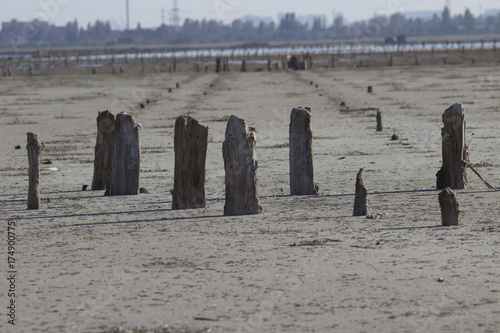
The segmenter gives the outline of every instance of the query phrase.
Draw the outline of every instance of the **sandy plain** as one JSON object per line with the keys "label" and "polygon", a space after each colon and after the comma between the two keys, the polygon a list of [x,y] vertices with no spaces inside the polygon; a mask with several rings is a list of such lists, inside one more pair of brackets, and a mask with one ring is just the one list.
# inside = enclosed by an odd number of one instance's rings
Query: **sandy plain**
{"label": "sandy plain", "polygon": [[[441,164],[441,115],[448,106],[459,101],[465,105],[470,158],[484,178],[496,187],[500,186],[500,61],[499,50],[482,63],[411,65],[327,68],[319,65],[310,71],[195,73],[189,70],[173,73],[127,68],[122,75],[63,69],[1,78],[0,140],[0,168],[2,225],[1,232],[0,332],[116,332],[129,329],[172,327],[189,332],[500,332],[500,191],[490,190],[469,170],[469,188],[457,191],[463,216],[459,227],[442,227],[434,177]],[[141,184],[150,194],[106,198],[101,191],[81,191],[82,185],[91,185],[97,111],[130,112],[142,126]],[[227,117],[232,114],[243,118],[257,130],[257,155],[259,163],[260,198],[265,214],[234,217],[224,217],[224,168],[221,150]],[[188,113],[210,128],[206,176],[207,208],[172,212],[170,190],[173,186],[173,134],[175,118]],[[288,133],[290,110],[297,106],[311,106],[313,115],[315,177],[321,193],[316,196],[289,196]],[[26,211],[27,179],[26,132],[34,131],[45,143],[41,176],[42,204],[40,211]],[[7,225],[10,220],[16,223],[16,326],[7,323]],[[369,192],[369,213],[381,218],[352,217],[355,175],[364,166],[364,180]],[[384,130],[376,133],[375,112],[371,107],[382,110]],[[138,106],[148,98],[152,102],[143,109]],[[395,132],[402,139],[390,141]],[[367,86],[373,86],[373,94],[367,94]]]}

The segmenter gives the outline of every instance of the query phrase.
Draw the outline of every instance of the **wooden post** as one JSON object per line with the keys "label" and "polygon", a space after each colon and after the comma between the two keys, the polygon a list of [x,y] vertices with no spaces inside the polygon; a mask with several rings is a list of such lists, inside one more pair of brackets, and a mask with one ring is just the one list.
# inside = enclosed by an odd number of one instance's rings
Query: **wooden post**
{"label": "wooden post", "polygon": [[376,131],[380,132],[381,131],[383,130],[382,121],[382,116],[381,111],[377,111],[377,117],[376,115],[377,121],[377,127]]}
{"label": "wooden post", "polygon": [[267,63],[267,69],[268,71],[272,71],[272,62],[270,58],[268,58]]}
{"label": "wooden post", "polygon": [[115,139],[115,124],[116,120],[115,115],[108,110],[98,112],[97,121],[97,136],[95,148],[94,167],[93,179],[91,189],[94,190],[106,190],[106,195],[109,195],[111,187],[112,164],[114,151]]}
{"label": "wooden post", "polygon": [[307,195],[318,194],[319,188],[314,182],[312,143],[311,114],[310,109],[306,109],[299,107],[292,110],[290,118],[289,138],[290,190],[291,195]]}
{"label": "wooden post", "polygon": [[241,72],[246,72],[246,60],[243,59],[242,62],[241,68]]}
{"label": "wooden post", "polygon": [[294,55],[290,58],[290,59],[288,67],[294,70],[299,70],[300,68],[300,61],[298,57]]}
{"label": "wooden post", "polygon": [[362,174],[364,168],[361,168],[357,174],[356,180],[355,197],[354,205],[353,216],[367,216],[367,207],[368,193],[363,181]]}
{"label": "wooden post", "polygon": [[331,67],[334,68],[335,68],[335,55],[332,55],[331,60]]}
{"label": "wooden post", "polygon": [[116,116],[115,135],[115,141],[112,166],[112,178],[110,195],[135,195],[139,193],[140,161],[140,137],[142,128],[140,124],[136,123],[132,116],[126,113],[120,113]]}
{"label": "wooden post", "polygon": [[208,127],[203,126],[195,119],[190,116],[181,116],[176,120],[175,127],[174,145],[175,157],[174,184],[172,209],[188,209],[203,208],[206,206],[205,193],[205,167],[207,150],[208,134]]}
{"label": "wooden post", "polygon": [[439,193],[439,203],[441,208],[442,222],[442,226],[454,226],[459,225],[460,221],[460,217],[459,202],[455,192],[454,192],[447,186],[443,191]]}
{"label": "wooden post", "polygon": [[241,215],[258,214],[264,212],[259,203],[258,190],[258,180],[257,173],[258,163],[255,150],[256,142],[256,136],[255,129],[247,126],[245,120],[232,115],[228,121],[222,149],[225,169],[226,199],[224,210],[224,215]]}
{"label": "wooden post", "polygon": [[216,73],[220,73],[221,69],[221,60],[222,59],[218,58],[216,60]]}
{"label": "wooden post", "polygon": [[40,205],[39,173],[39,156],[44,146],[43,142],[39,140],[36,134],[29,132],[27,135],[27,145],[29,168],[29,185],[28,196],[27,209],[39,209]]}
{"label": "wooden post", "polygon": [[444,113],[442,117],[444,125],[442,129],[442,153],[443,163],[441,168],[437,174],[437,188],[442,189],[448,187],[452,189],[464,189],[467,184],[466,164],[464,161],[468,161],[468,154],[465,143],[465,132],[466,124],[463,103],[456,103],[449,107]]}

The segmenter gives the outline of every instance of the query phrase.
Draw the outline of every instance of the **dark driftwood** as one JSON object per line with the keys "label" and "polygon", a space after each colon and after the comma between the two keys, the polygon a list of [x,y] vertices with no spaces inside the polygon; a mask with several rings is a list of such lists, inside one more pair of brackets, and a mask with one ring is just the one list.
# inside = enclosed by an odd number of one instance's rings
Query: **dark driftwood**
{"label": "dark driftwood", "polygon": [[258,163],[255,150],[256,142],[256,138],[255,129],[247,127],[244,120],[232,115],[228,121],[222,149],[225,170],[226,200],[224,210],[224,215],[239,215],[258,214],[264,212],[259,203],[258,190],[258,180],[257,173]]}
{"label": "dark driftwood", "polygon": [[439,201],[441,209],[442,221],[442,226],[454,226],[459,225],[460,221],[459,201],[455,193],[447,186],[439,195]]}
{"label": "dark driftwood", "polygon": [[27,209],[39,209],[40,205],[39,173],[40,158],[39,158],[41,151],[44,147],[43,141],[39,140],[36,134],[29,132],[27,135],[27,145],[29,168],[29,185],[28,196]]}
{"label": "dark driftwood", "polygon": [[206,206],[205,191],[205,170],[208,136],[208,127],[203,126],[195,119],[190,116],[181,116],[176,120],[175,127],[174,145],[175,155],[174,186],[173,194],[172,209],[187,209],[202,208]]}
{"label": "dark driftwood", "polygon": [[444,113],[442,117],[444,125],[442,129],[442,153],[443,163],[441,168],[437,174],[437,188],[442,189],[446,187],[453,189],[464,189],[467,184],[467,167],[466,162],[468,159],[468,155],[465,143],[465,131],[466,125],[464,109],[462,103],[456,103],[448,108]]}
{"label": "dark driftwood", "polygon": [[354,205],[353,216],[367,216],[367,208],[368,192],[363,182],[362,173],[365,168],[361,168],[357,175],[356,179],[355,198]]}
{"label": "dark driftwood", "polygon": [[376,131],[381,131],[383,130],[382,121],[382,116],[381,111],[377,111],[377,117],[376,115],[377,121],[377,127]]}
{"label": "dark driftwood", "polygon": [[139,193],[140,163],[140,145],[141,125],[135,122],[132,116],[126,113],[121,113],[116,116],[115,139],[112,167],[112,178],[110,195],[135,195]]}
{"label": "dark driftwood", "polygon": [[97,123],[97,136],[95,148],[94,167],[93,179],[91,189],[94,190],[105,190],[109,194],[111,186],[112,163],[114,150],[115,138],[115,115],[108,110],[98,112]]}
{"label": "dark driftwood", "polygon": [[312,144],[311,111],[299,107],[292,110],[290,118],[291,119],[289,131],[289,152],[290,174],[290,191],[291,195],[307,195],[318,194],[318,187],[314,182]]}

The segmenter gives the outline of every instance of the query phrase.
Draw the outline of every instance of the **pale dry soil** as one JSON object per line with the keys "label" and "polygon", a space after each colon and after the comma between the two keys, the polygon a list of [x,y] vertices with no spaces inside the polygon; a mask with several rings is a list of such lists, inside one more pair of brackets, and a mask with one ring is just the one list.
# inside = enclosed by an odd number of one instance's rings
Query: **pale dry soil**
{"label": "pale dry soil", "polygon": [[[258,72],[95,75],[60,74],[1,78],[0,140],[1,226],[0,332],[108,332],[119,327],[127,329],[169,326],[188,331],[241,332],[500,332],[500,191],[490,190],[469,170],[469,188],[457,191],[461,206],[461,226],[442,228],[434,175],[441,166],[441,115],[453,102],[465,103],[470,160],[489,183],[500,187],[500,98],[500,72],[497,64],[483,67],[437,66],[349,69],[317,69],[305,72]],[[82,185],[91,185],[97,110],[128,111],[142,124],[141,184],[150,194],[106,198],[101,191],[81,191]],[[224,169],[221,150],[227,118],[231,113],[245,119],[248,125],[256,128],[261,202],[264,215],[224,217]],[[173,186],[173,134],[175,118],[188,113],[210,128],[206,176],[207,208],[172,212],[170,190]],[[290,111],[294,106],[311,106],[313,115],[315,177],[321,195],[297,197],[289,196],[288,132]],[[27,177],[26,134],[33,130],[45,143],[41,169],[42,204],[40,211],[26,211]],[[6,238],[7,220],[16,223],[17,326],[7,324]],[[355,177],[360,167],[365,167],[364,178],[369,194],[369,213],[382,218],[352,217]],[[385,130],[376,133],[375,112],[369,108],[381,109]],[[367,94],[367,86],[373,86],[373,94]],[[395,132],[401,140],[389,140]],[[143,110],[138,105],[150,99]],[[339,107],[344,101],[349,109]]]}

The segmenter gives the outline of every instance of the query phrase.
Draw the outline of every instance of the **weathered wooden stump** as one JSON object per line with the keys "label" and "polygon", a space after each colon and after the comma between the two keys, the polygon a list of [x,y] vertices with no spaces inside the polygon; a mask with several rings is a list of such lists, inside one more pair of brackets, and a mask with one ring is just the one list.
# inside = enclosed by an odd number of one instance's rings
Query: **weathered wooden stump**
{"label": "weathered wooden stump", "polygon": [[39,173],[40,158],[39,158],[41,151],[44,147],[43,142],[38,138],[36,134],[29,132],[27,135],[27,145],[29,168],[29,187],[28,194],[27,209],[39,209],[40,205]]}
{"label": "weathered wooden stump", "polygon": [[377,123],[377,127],[376,131],[380,131],[379,132],[383,130],[382,121],[382,116],[381,111],[377,111],[377,117],[376,115]]}
{"label": "weathered wooden stump", "polygon": [[300,107],[292,110],[290,118],[291,120],[289,130],[290,188],[291,195],[307,195],[318,194],[319,190],[318,186],[314,182],[313,160],[312,147],[312,137],[311,120],[312,116],[310,111]]}
{"label": "weathered wooden stump", "polygon": [[290,59],[289,62],[288,67],[294,70],[299,70],[301,67],[299,58],[297,56],[293,55]]}
{"label": "weathered wooden stump", "polygon": [[466,124],[463,103],[456,103],[448,108],[444,113],[442,117],[444,125],[442,129],[442,153],[443,163],[441,168],[437,174],[437,188],[442,189],[448,187],[452,189],[464,189],[467,184],[467,166],[465,162],[468,160],[468,154],[465,142],[465,132]]}
{"label": "weathered wooden stump", "polygon": [[459,202],[455,192],[453,192],[450,187],[446,187],[443,191],[439,193],[439,203],[441,208],[442,222],[442,226],[454,226],[459,225],[460,221],[460,217]]}
{"label": "weathered wooden stump", "polygon": [[215,71],[216,73],[220,73],[221,69],[221,60],[222,59],[218,58],[216,60],[216,67]]}
{"label": "weathered wooden stump", "polygon": [[267,63],[267,69],[268,71],[272,71],[272,61],[269,57]]}
{"label": "weathered wooden stump", "polygon": [[140,137],[142,128],[140,124],[136,123],[132,116],[126,113],[121,113],[116,116],[115,135],[115,141],[112,165],[112,178],[110,195],[135,195],[139,193],[140,163]]}
{"label": "weathered wooden stump", "polygon": [[95,148],[94,167],[93,179],[91,189],[94,190],[106,190],[106,194],[109,194],[111,186],[112,165],[115,141],[115,122],[116,120],[115,115],[108,110],[98,112],[97,121],[97,136]]}
{"label": "weathered wooden stump", "polygon": [[367,208],[368,192],[363,182],[362,173],[365,168],[361,168],[357,174],[356,180],[355,197],[354,205],[353,216],[367,216]]}
{"label": "weathered wooden stump", "polygon": [[206,206],[205,193],[205,170],[208,136],[208,127],[203,126],[195,119],[190,116],[181,116],[176,120],[175,127],[174,145],[175,157],[174,184],[172,209],[188,209],[203,208]]}
{"label": "weathered wooden stump", "polygon": [[245,72],[247,71],[246,68],[246,60],[242,60],[241,68],[241,72]]}
{"label": "weathered wooden stump", "polygon": [[369,93],[373,93],[373,87],[372,86],[368,86],[367,88],[367,92]]}
{"label": "weathered wooden stump", "polygon": [[258,180],[257,173],[258,163],[255,150],[256,142],[256,138],[255,129],[247,126],[244,120],[232,115],[228,121],[222,149],[225,170],[226,200],[224,210],[224,215],[241,215],[258,214],[264,212],[259,203],[258,190]]}

